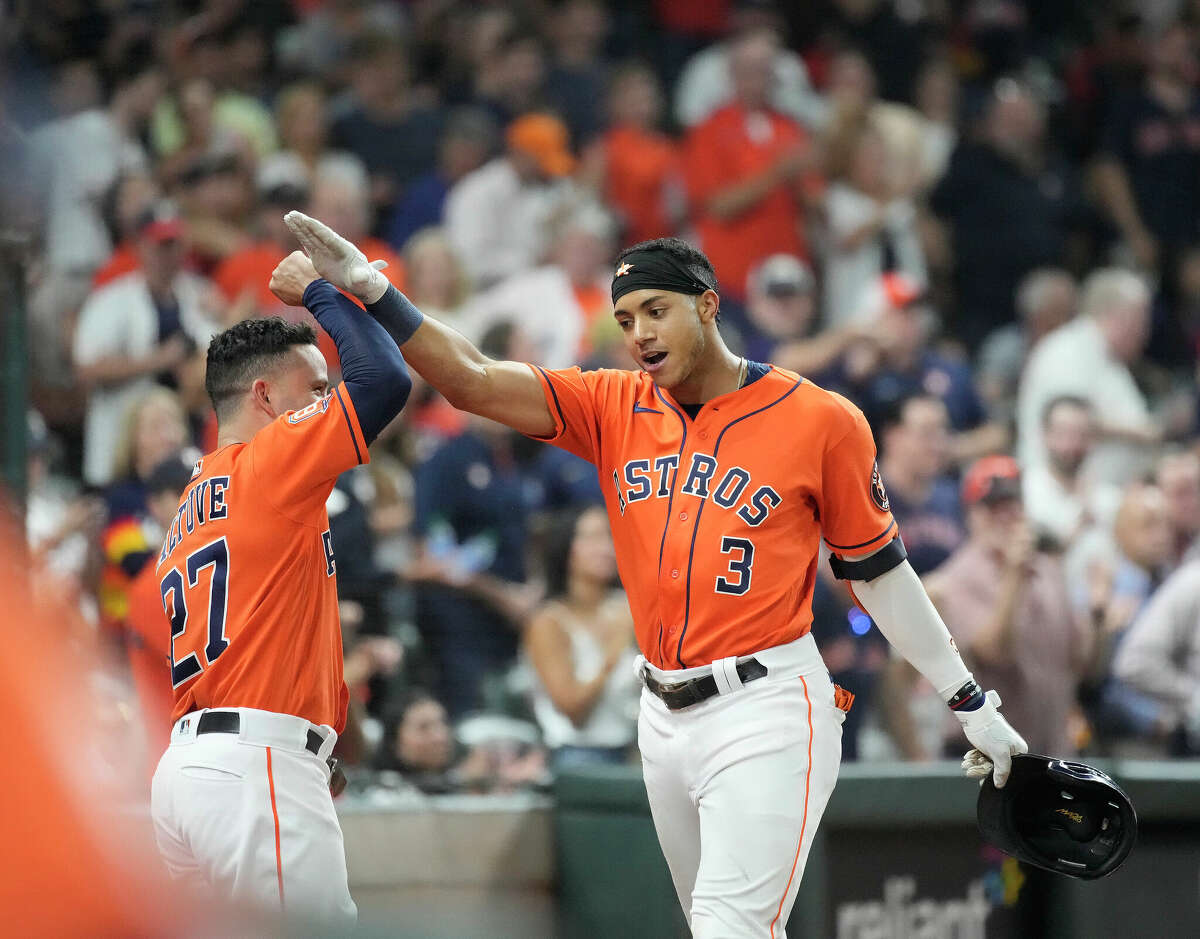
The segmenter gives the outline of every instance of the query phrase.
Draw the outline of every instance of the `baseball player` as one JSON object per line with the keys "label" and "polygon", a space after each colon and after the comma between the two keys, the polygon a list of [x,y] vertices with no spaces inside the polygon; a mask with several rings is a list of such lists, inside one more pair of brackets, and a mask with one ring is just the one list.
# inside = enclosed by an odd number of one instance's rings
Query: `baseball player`
{"label": "baseball player", "polygon": [[635,617],[642,683],[639,741],[652,816],[687,920],[695,937],[782,937],[810,846],[838,773],[842,721],[851,696],[833,686],[810,633],[812,591],[822,538],[832,551],[830,563],[900,653],[939,689],[975,747],[963,763],[970,776],[991,773],[1000,786],[1025,743],[998,713],[999,696],[979,689],[908,562],[875,463],[875,444],[858,408],[788,371],[739,358],[728,350],[719,333],[717,281],[707,257],[678,238],[644,242],[622,252],[611,283],[615,315],[638,371],[561,369],[487,360],[460,335],[418,311],[346,241],[319,222],[292,212],[287,219],[320,274],[367,302],[403,350],[407,362],[455,405],[569,450],[595,463],[604,488],[620,572]]}
{"label": "baseball player", "polygon": [[313,269],[298,252],[276,268],[270,286],[285,303],[304,303],[335,342],[344,378],[332,391],[313,329],[274,318],[243,321],[215,337],[208,348],[206,384],[219,424],[218,448],[198,461],[156,562],[160,595],[170,624],[170,666],[174,697],[171,739],[152,780],[152,812],[158,846],[172,876],[224,896],[330,923],[353,924],[357,911],[349,893],[342,835],[329,791],[333,768],[329,759],[347,711],[334,556],[325,504],[339,473],[369,460],[368,445],[403,407],[412,383],[394,342],[378,323],[327,283],[309,275]]}

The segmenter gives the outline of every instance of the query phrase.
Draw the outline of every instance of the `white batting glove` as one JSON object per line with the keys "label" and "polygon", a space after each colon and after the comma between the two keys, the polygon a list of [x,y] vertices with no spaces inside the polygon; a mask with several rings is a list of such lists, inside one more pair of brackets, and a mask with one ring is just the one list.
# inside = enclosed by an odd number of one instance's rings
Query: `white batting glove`
{"label": "white batting glove", "polygon": [[984,778],[992,771],[996,788],[1003,788],[1011,771],[1011,759],[1013,755],[1029,752],[1025,741],[1007,722],[998,711],[1001,701],[999,694],[992,689],[986,693],[984,704],[976,710],[954,712],[962,725],[967,738],[975,748],[966,754],[962,762],[962,769],[967,776],[973,778]]}
{"label": "white batting glove", "polygon": [[379,271],[388,266],[386,261],[368,262],[366,256],[349,241],[321,222],[293,209],[283,219],[297,239],[318,273],[331,284],[357,297],[365,303],[373,303],[380,299],[387,290],[390,281]]}

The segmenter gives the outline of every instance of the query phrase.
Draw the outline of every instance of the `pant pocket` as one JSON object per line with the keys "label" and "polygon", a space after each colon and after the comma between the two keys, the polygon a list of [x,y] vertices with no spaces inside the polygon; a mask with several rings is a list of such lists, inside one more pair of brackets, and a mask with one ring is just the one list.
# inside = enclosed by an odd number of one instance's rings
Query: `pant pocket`
{"label": "pant pocket", "polygon": [[186,764],[179,769],[183,775],[193,779],[220,782],[238,782],[244,778],[244,774],[236,771],[210,765]]}

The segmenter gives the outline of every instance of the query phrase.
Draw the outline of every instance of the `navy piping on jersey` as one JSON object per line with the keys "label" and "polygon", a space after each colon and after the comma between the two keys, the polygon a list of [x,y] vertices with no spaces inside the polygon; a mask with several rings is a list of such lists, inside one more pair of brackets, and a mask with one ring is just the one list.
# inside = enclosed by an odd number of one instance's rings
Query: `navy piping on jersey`
{"label": "navy piping on jersey", "polygon": [[361,452],[358,445],[353,423],[349,417],[347,409],[341,394],[340,385],[334,389],[347,424],[355,451],[358,463],[361,465],[363,461]]}
{"label": "navy piping on jersey", "polygon": [[[561,426],[563,431],[565,431],[567,424],[556,390],[553,383],[543,368],[536,365],[534,367],[541,373],[551,391]],[[554,435],[558,436],[562,431]]]}
{"label": "navy piping on jersey", "polygon": [[[689,623],[690,613],[690,586],[695,543],[700,525],[702,513],[707,500],[702,498],[696,514],[689,554],[685,592],[685,621],[678,641],[676,656],[679,667],[684,668],[688,667],[682,659],[682,649]],[[725,426],[718,436],[714,446],[712,456],[715,460],[724,435],[731,427],[780,403],[793,393],[805,381],[801,378],[781,396],[774,401],[754,411],[735,419]],[[670,515],[668,506],[668,520]]]}
{"label": "navy piping on jersey", "polygon": [[[681,424],[682,437],[677,456],[675,472],[669,492],[667,511],[660,543],[660,550],[658,562],[658,577],[661,578],[662,568],[662,560],[665,544],[665,538],[671,521],[674,490],[679,476],[679,467],[686,444],[687,434],[687,422],[682,413],[663,396],[659,388],[655,384],[655,393],[665,406],[669,408],[679,419]],[[662,622],[660,616],[659,631],[659,646],[661,650],[662,634]]]}
{"label": "navy piping on jersey", "polygon": [[896,524],[894,517],[889,526],[873,538],[861,543],[855,545],[847,546],[836,545],[830,542],[826,541],[826,543],[830,548],[843,551],[849,551],[864,547],[871,544],[890,532]]}

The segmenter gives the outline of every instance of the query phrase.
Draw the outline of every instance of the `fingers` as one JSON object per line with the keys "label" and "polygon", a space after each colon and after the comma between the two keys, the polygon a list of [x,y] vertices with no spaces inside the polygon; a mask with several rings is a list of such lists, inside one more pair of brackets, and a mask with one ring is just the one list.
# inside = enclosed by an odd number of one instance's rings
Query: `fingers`
{"label": "fingers", "polygon": [[996,788],[1003,788],[1007,780],[1011,770],[1011,755],[1006,751],[996,755],[994,762],[993,780]]}

